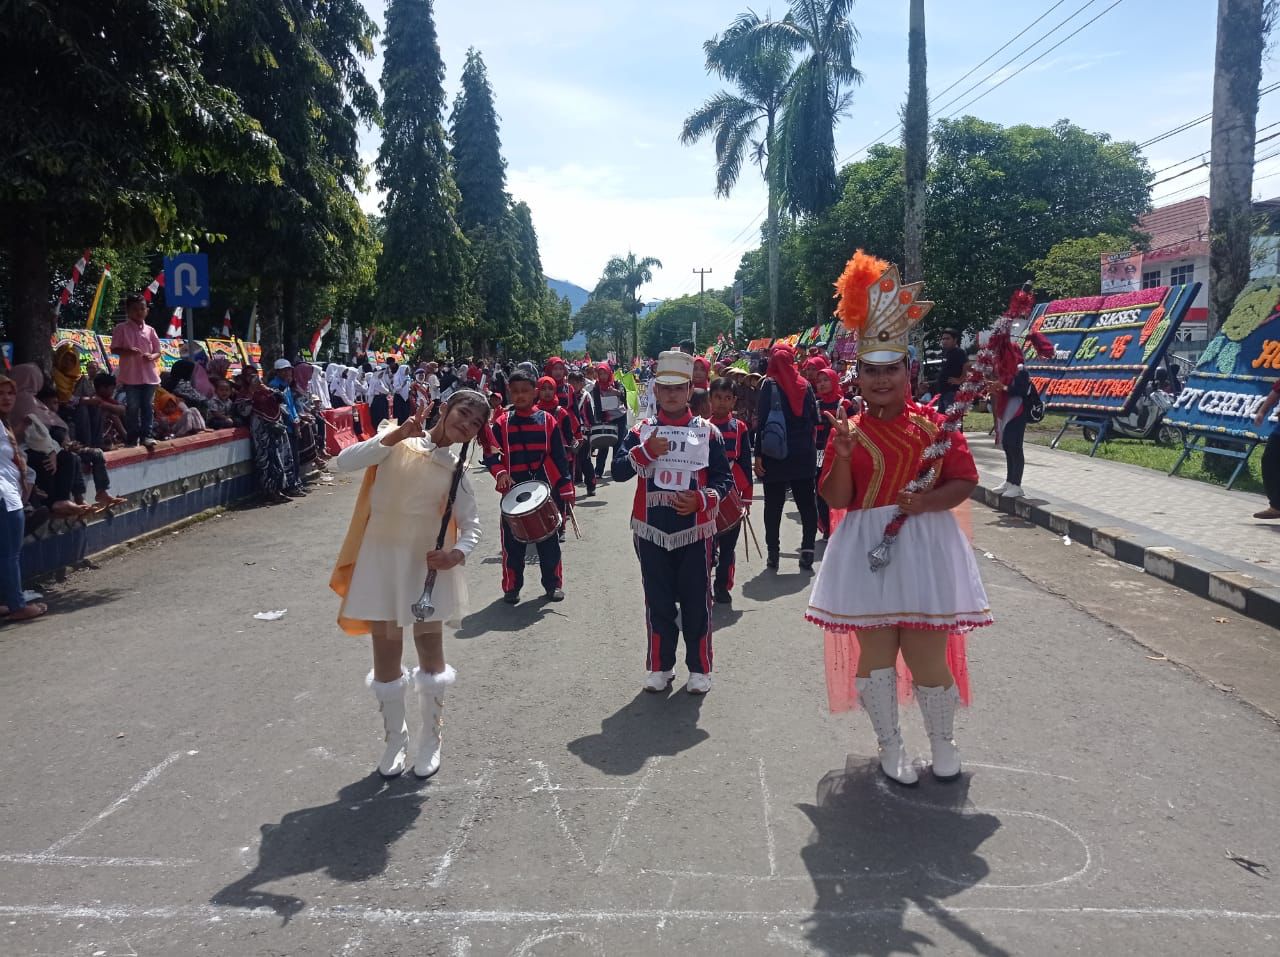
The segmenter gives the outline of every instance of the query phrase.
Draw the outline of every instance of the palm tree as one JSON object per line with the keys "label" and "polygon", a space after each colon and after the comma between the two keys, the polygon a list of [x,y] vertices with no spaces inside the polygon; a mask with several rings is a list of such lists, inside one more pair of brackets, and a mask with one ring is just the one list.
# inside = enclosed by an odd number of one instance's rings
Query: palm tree
{"label": "palm tree", "polygon": [[[781,334],[777,318],[779,255],[776,239],[779,192],[771,167],[776,130],[791,75],[792,54],[790,46],[774,40],[744,46],[742,38],[752,35],[763,22],[755,12],[742,13],[725,33],[705,42],[706,69],[737,85],[737,94],[721,90],[685,120],[680,141],[688,146],[714,131],[716,156],[716,196],[728,197],[736,184],[749,143],[753,160],[759,168],[768,188],[768,212],[767,231],[770,322],[776,336]],[[759,128],[763,122],[763,137]]]}
{"label": "palm tree", "polygon": [[850,87],[861,83],[862,75],[852,64],[859,33],[848,17],[855,0],[790,0],[788,15],[782,21],[764,20],[742,34],[735,44],[734,56],[742,56],[775,42],[803,56],[791,76],[784,103],[778,142],[780,157],[777,176],[790,213],[797,215],[812,215],[826,210],[837,197],[838,183],[835,165],[834,127],[840,117],[846,113],[851,100]]}
{"label": "palm tree", "polygon": [[638,296],[640,286],[653,280],[653,269],[662,269],[662,264],[656,257],[645,257],[639,261],[630,250],[626,257],[614,256],[607,262],[603,275],[596,288],[594,295],[618,300],[632,317],[632,337],[633,355],[639,355],[638,342],[638,318],[643,305]]}

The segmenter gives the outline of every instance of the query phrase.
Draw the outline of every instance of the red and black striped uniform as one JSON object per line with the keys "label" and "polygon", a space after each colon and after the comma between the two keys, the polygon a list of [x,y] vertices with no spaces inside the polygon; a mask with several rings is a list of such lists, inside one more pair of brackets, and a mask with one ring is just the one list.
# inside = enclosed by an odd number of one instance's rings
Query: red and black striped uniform
{"label": "red and black striped uniform", "polygon": [[[495,479],[509,473],[513,484],[536,480],[547,482],[562,513],[573,502],[575,495],[571,472],[560,430],[554,418],[540,409],[532,409],[525,415],[513,409],[500,413],[486,431],[484,445],[489,451],[483,461]],[[526,544],[517,540],[502,521],[503,592],[519,591],[523,585]],[[563,578],[560,543],[556,534],[537,544],[543,588],[549,590],[563,587]]]}
{"label": "red and black striped uniform", "polygon": [[[712,422],[720,431],[736,489],[744,504],[752,502],[753,496],[753,454],[749,427],[732,413],[722,419],[712,418]],[[733,588],[736,568],[736,549],[743,523],[739,523],[716,537],[715,578],[715,590],[728,592]]]}
{"label": "red and black striped uniform", "polygon": [[594,468],[591,460],[590,437],[591,429],[596,423],[591,395],[585,390],[581,392],[574,391],[572,404],[577,413],[581,429],[580,442],[574,465],[574,483],[584,482],[589,493],[594,493],[597,484]]}
{"label": "red and black striped uniform", "polygon": [[[645,596],[648,637],[646,661],[649,672],[674,670],[680,631],[683,627],[687,665],[691,673],[711,673],[713,661],[711,611],[711,570],[716,508],[734,482],[719,432],[707,420],[692,417],[687,411],[677,419],[660,412],[656,419],[644,419],[628,433],[612,464],[614,480],[623,482],[639,475],[631,522]],[[690,489],[700,495],[699,511],[682,517],[673,507],[677,492],[660,489],[650,483],[655,473],[655,460],[644,451],[641,437],[654,425],[710,427],[709,464],[691,475]]]}

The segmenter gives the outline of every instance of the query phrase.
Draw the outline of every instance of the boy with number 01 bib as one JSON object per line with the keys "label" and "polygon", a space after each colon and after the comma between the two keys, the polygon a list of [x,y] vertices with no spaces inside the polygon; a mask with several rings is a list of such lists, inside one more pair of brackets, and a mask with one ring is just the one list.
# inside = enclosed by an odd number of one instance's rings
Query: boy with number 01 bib
{"label": "boy with number 01 bib", "polygon": [[686,690],[695,695],[710,691],[713,656],[711,630],[711,573],[717,508],[732,486],[733,479],[720,432],[707,419],[691,415],[689,407],[694,357],[676,350],[659,355],[653,387],[658,412],[653,417],[642,420],[629,432],[612,467],[616,482],[639,476],[631,522],[645,597],[648,638],[646,692],[665,693],[673,682],[680,625],[683,629],[689,678]]}

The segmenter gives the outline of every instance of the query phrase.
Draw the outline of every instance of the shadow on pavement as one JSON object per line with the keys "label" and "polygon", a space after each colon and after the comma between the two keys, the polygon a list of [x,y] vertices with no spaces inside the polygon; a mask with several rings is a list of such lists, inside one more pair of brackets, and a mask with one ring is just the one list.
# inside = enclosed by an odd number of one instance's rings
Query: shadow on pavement
{"label": "shadow on pavement", "polygon": [[366,881],[387,869],[390,847],[414,824],[430,786],[421,786],[409,776],[385,782],[376,772],[343,788],[332,803],[289,812],[276,824],[262,824],[258,863],[254,870],[216,893],[211,901],[214,905],[247,908],[269,907],[286,923],[307,905],[301,898],[257,889],[262,885],[314,872],[325,872],[331,879],[347,883]]}
{"label": "shadow on pavement", "polygon": [[709,733],[697,725],[704,696],[687,694],[677,683],[673,691],[657,694],[640,692],[617,712],[602,721],[600,733],[582,737],[569,743],[568,750],[587,764],[607,774],[624,776],[638,773],[650,757],[676,755],[708,739]]}
{"label": "shadow on pavement", "polygon": [[[1008,957],[1009,952],[993,943],[959,917],[947,912],[941,901],[984,880],[991,870],[978,850],[1002,825],[993,814],[967,811],[969,774],[950,784],[938,783],[925,771],[917,788],[904,790],[883,778],[877,759],[849,758],[845,769],[828,772],[818,783],[815,805],[798,805],[815,827],[813,841],[800,852],[817,891],[813,914],[806,923],[806,939],[828,955],[867,955],[916,954],[931,950]],[[913,906],[936,921],[940,931],[936,939],[905,927],[906,912]]]}
{"label": "shadow on pavement", "polygon": [[798,593],[808,588],[812,583],[814,575],[810,573],[794,573],[776,572],[764,569],[756,575],[742,583],[742,593],[745,597],[759,601],[767,601]]}
{"label": "shadow on pavement", "polygon": [[530,627],[547,613],[550,603],[544,598],[541,586],[535,577],[531,587],[527,581],[519,604],[513,606],[506,604],[502,598],[498,598],[482,609],[466,616],[453,637],[462,639],[476,638],[492,632],[519,632]]}

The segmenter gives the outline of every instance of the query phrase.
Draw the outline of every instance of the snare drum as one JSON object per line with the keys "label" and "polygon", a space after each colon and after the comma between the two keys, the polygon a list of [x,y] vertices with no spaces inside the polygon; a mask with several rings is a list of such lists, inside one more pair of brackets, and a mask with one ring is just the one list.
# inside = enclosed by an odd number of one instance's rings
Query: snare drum
{"label": "snare drum", "polygon": [[618,444],[618,434],[616,424],[603,423],[592,426],[590,433],[590,449],[593,453],[612,448]]}
{"label": "snare drum", "polygon": [[731,489],[728,495],[720,501],[716,518],[716,534],[721,534],[732,529],[742,521],[746,510],[737,487]]}
{"label": "snare drum", "polygon": [[501,499],[501,510],[503,519],[514,538],[525,544],[535,544],[545,540],[558,533],[563,523],[562,517],[553,497],[551,487],[542,481],[528,481],[513,486]]}

